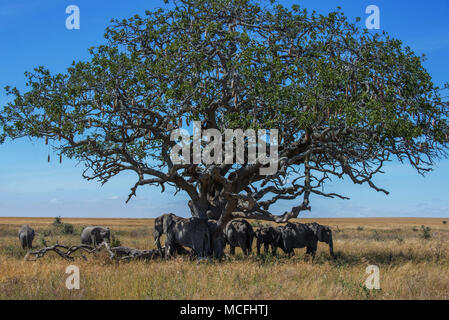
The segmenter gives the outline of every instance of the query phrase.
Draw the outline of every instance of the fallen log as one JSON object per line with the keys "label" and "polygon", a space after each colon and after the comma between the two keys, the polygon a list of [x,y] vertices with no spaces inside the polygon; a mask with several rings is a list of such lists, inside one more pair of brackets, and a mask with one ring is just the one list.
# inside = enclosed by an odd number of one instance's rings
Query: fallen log
{"label": "fallen log", "polygon": [[[121,246],[119,247],[107,248],[111,255],[114,255],[114,258],[127,261],[134,260],[152,260],[158,258],[163,258],[157,249],[149,250],[140,250],[138,249]],[[164,253],[164,248],[163,251]]]}
{"label": "fallen log", "polygon": [[[96,250],[94,247],[86,245],[71,246],[67,246],[58,244],[55,245],[43,248],[39,250],[35,251],[30,251],[25,255],[24,260],[29,261],[35,261],[41,258],[47,254],[47,253],[52,251],[56,253],[61,257],[67,260],[74,260],[74,258],[70,255],[79,250],[89,253],[95,252]],[[87,260],[84,256],[82,257]],[[61,250],[65,249],[66,251]]]}
{"label": "fallen log", "polygon": [[[35,261],[45,256],[49,252],[54,252],[64,259],[71,261],[75,258],[71,255],[80,250],[86,253],[92,253],[101,251],[104,247],[109,254],[111,260],[121,260],[125,261],[136,260],[151,260],[159,258],[163,258],[157,249],[149,250],[142,250],[121,246],[111,248],[107,242],[103,242],[97,248],[89,245],[65,246],[58,243],[54,245],[46,247],[36,251],[30,251],[25,255],[24,260],[29,261]],[[82,256],[86,261],[87,259],[83,254]],[[164,254],[164,248],[162,253]]]}

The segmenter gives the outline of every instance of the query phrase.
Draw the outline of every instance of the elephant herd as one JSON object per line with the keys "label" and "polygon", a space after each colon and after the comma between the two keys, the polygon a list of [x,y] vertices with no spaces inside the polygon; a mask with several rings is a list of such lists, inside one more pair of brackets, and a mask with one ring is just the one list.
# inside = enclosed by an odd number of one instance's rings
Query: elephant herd
{"label": "elephant herd", "polygon": [[[184,254],[188,252],[184,247],[191,248],[196,256],[200,259],[212,256],[219,259],[223,258],[225,246],[229,243],[231,256],[235,253],[235,248],[240,246],[245,256],[252,252],[253,239],[256,238],[257,254],[260,254],[260,249],[263,244],[265,253],[267,253],[270,245],[274,256],[279,247],[289,256],[294,255],[294,248],[306,248],[306,253],[314,257],[317,249],[318,241],[328,244],[331,256],[334,258],[332,232],[330,228],[316,223],[288,223],[284,226],[263,226],[254,231],[250,223],[242,219],[231,220],[222,231],[215,220],[206,220],[195,218],[182,218],[170,213],[155,218],[154,237],[160,256],[172,257],[178,254]],[[160,240],[162,234],[166,234],[166,241],[163,249]]]}
{"label": "elephant herd", "polygon": [[[224,249],[228,243],[230,247],[230,254],[234,256],[236,247],[240,247],[245,256],[251,254],[254,239],[256,239],[256,246],[258,256],[262,245],[264,246],[264,252],[268,253],[270,246],[273,255],[275,255],[278,247],[290,256],[294,254],[294,248],[306,248],[306,253],[314,257],[317,249],[318,241],[328,244],[331,256],[334,258],[332,232],[330,228],[316,223],[288,223],[283,226],[261,226],[254,231],[250,223],[243,219],[231,220],[222,231],[217,221],[194,218],[182,218],[171,213],[167,213],[155,219],[154,230],[154,237],[158,252],[160,257],[170,258],[180,254],[194,254],[199,260],[211,257],[222,259],[224,255]],[[97,246],[105,241],[110,243],[110,231],[108,227],[90,226],[83,229],[81,236],[81,244]],[[22,247],[31,249],[35,231],[28,225],[23,225],[20,229],[18,234]],[[167,237],[163,248],[161,244],[161,237],[164,233]],[[192,251],[185,249],[189,247]]]}

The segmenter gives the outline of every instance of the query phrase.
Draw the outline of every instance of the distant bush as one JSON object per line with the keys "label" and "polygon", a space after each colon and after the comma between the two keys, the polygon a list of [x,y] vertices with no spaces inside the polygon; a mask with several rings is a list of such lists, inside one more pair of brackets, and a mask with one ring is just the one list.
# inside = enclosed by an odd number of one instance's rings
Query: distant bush
{"label": "distant bush", "polygon": [[73,234],[74,232],[74,226],[72,224],[64,223],[62,224],[62,228],[61,232],[64,234]]}
{"label": "distant bush", "polygon": [[61,225],[62,223],[61,217],[59,216],[57,217],[55,217],[53,224],[53,226],[57,227]]}
{"label": "distant bush", "polygon": [[358,226],[357,229],[357,231],[362,231],[365,229],[361,226]]}
{"label": "distant bush", "polygon": [[415,226],[411,229],[415,232],[417,232],[419,229]]}
{"label": "distant bush", "polygon": [[427,227],[423,225],[421,227],[421,235],[423,239],[430,239],[431,237],[431,228],[429,227]]}
{"label": "distant bush", "polygon": [[441,222],[444,224],[447,224],[447,221],[445,220]]}
{"label": "distant bush", "polygon": [[53,226],[56,230],[57,233],[62,234],[66,234],[66,235],[75,233],[74,232],[74,226],[71,224],[62,222],[62,220],[60,216],[57,216],[53,222]]}

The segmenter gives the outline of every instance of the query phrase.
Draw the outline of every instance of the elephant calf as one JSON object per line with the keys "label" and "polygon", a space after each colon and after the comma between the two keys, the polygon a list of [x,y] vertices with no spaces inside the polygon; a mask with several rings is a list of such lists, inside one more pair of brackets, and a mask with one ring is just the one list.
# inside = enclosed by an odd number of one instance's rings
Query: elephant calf
{"label": "elephant calf", "polygon": [[109,243],[110,243],[110,231],[109,227],[91,226],[84,228],[81,234],[81,244],[89,245],[93,245],[95,247],[105,241]]}
{"label": "elephant calf", "polygon": [[264,251],[267,255],[269,248],[270,245],[272,249],[272,254],[275,256],[278,245],[278,238],[280,235],[280,231],[271,226],[266,226],[264,227],[258,228],[255,232],[257,252],[258,255],[260,255],[260,248],[263,243],[264,247]]}
{"label": "elephant calf", "polygon": [[225,236],[226,242],[230,244],[230,254],[233,255],[235,254],[235,247],[240,247],[242,250],[244,255],[249,255],[252,251],[252,245],[254,237],[254,232],[252,227],[248,221],[242,219],[237,220],[232,220],[226,225],[225,232]]}
{"label": "elephant calf", "polygon": [[27,225],[22,225],[20,229],[19,228],[18,236],[20,240],[22,248],[24,249],[26,248],[30,249],[32,248],[32,244],[35,234],[35,232],[29,225],[25,224]]}

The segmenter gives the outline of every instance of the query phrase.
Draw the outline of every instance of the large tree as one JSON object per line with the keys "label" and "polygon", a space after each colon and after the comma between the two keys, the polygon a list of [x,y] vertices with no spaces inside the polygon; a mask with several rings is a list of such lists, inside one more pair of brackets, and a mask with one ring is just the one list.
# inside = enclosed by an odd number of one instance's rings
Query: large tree
{"label": "large tree", "polygon": [[[394,159],[408,163],[422,174],[430,170],[435,160],[446,156],[449,129],[448,105],[422,65],[423,59],[399,41],[386,35],[373,34],[349,21],[339,10],[324,16],[294,6],[289,9],[271,2],[262,6],[251,0],[185,0],[172,3],[171,9],[159,10],[112,23],[105,33],[106,44],[91,49],[91,60],[75,63],[62,74],[52,74],[42,66],[29,73],[26,93],[7,86],[6,91],[15,98],[0,111],[0,143],[9,138],[31,137],[51,140],[58,153],[85,163],[84,178],[104,183],[124,171],[135,171],[137,178],[128,199],[135,195],[138,188],[145,185],[170,186],[187,194],[192,215],[201,218],[208,216],[224,223],[237,216],[283,222],[295,217],[303,210],[310,210],[309,195],[345,198],[341,195],[325,192],[328,179],[348,177],[354,184],[367,184],[376,191],[389,193],[373,183],[373,177],[381,171],[385,163]],[[170,139],[171,132],[182,124],[190,125],[199,120],[203,129],[279,129],[279,160],[277,173],[269,175],[260,174],[262,163],[224,164],[174,164],[170,157],[170,151],[176,143]],[[291,211],[275,215],[270,208],[274,203],[286,200],[293,202]]]}

